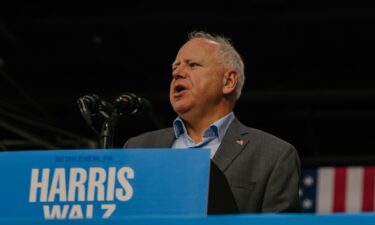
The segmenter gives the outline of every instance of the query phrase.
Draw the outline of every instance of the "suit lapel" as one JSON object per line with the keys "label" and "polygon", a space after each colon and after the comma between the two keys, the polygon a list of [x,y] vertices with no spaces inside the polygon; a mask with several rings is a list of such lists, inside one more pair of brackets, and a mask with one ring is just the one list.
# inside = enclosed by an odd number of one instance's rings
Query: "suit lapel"
{"label": "suit lapel", "polygon": [[232,122],[227,131],[213,159],[212,160],[223,173],[235,158],[245,147],[249,141],[247,133],[249,132],[247,128],[243,125],[235,118]]}
{"label": "suit lapel", "polygon": [[157,146],[160,148],[171,148],[172,145],[176,138],[174,133],[173,128],[169,128],[171,129],[166,130],[165,134],[161,135],[159,139],[158,140]]}

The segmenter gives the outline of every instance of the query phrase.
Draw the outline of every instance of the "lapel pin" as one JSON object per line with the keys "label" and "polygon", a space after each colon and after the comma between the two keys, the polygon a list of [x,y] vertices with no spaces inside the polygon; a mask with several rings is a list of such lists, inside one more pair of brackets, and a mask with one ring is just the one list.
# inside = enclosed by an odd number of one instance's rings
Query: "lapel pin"
{"label": "lapel pin", "polygon": [[236,143],[242,146],[244,142],[242,139],[238,139],[237,138]]}

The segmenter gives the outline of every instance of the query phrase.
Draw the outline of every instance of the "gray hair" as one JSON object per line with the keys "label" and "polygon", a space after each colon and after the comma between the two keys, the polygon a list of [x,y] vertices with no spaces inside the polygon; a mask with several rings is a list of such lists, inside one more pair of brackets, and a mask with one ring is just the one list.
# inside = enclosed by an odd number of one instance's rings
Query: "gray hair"
{"label": "gray hair", "polygon": [[210,34],[204,31],[193,31],[188,34],[188,40],[199,38],[204,38],[216,42],[220,44],[219,54],[223,61],[225,68],[233,68],[237,73],[238,77],[238,81],[235,92],[236,99],[239,99],[244,85],[245,79],[244,67],[244,63],[241,57],[234,47],[230,39],[223,36]]}

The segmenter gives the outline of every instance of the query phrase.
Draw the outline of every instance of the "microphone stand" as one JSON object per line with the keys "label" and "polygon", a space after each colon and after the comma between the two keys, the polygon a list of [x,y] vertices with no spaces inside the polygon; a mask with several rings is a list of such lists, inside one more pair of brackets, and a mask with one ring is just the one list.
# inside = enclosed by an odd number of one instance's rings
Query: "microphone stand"
{"label": "microphone stand", "polygon": [[103,115],[104,119],[104,120],[100,134],[100,142],[101,148],[107,149],[109,148],[113,148],[114,146],[114,134],[115,128],[119,119],[120,115],[117,109],[114,109],[110,117],[104,112],[99,112]]}
{"label": "microphone stand", "polygon": [[[98,96],[94,94],[88,95],[78,99],[78,105],[83,116],[85,120],[98,136],[99,138],[100,147],[104,149],[113,148],[114,146],[114,138],[115,128],[120,117],[124,115],[134,115],[150,107],[150,103],[145,99],[140,98],[131,93],[122,95],[115,100],[113,106],[105,101],[101,100]],[[102,119],[103,117],[103,123],[99,134],[94,126],[93,126],[91,117],[97,115],[97,112]]]}
{"label": "microphone stand", "polygon": [[105,149],[114,147],[113,146],[113,139],[114,129],[110,123],[109,121],[105,121],[102,126],[101,132],[100,135],[100,147]]}

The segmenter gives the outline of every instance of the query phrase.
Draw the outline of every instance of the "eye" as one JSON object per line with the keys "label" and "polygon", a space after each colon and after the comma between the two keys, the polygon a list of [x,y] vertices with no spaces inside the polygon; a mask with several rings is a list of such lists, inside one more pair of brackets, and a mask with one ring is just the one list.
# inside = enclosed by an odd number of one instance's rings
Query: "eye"
{"label": "eye", "polygon": [[200,66],[200,64],[194,62],[190,62],[189,65],[189,66],[193,68],[196,67]]}

